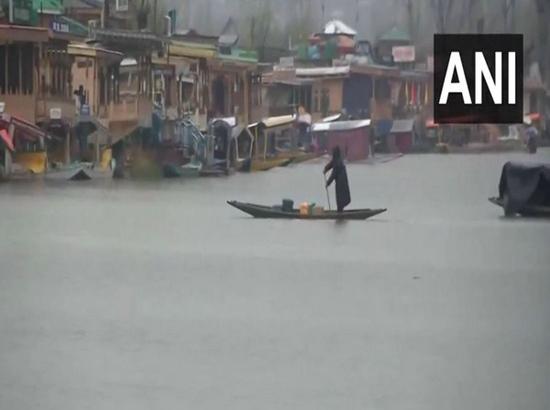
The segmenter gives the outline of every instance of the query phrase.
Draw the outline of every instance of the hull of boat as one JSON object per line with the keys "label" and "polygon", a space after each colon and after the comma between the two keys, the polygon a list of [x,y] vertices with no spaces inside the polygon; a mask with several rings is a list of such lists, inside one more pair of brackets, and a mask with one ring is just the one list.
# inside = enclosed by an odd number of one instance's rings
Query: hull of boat
{"label": "hull of boat", "polygon": [[302,163],[316,159],[321,157],[325,154],[321,153],[301,153],[296,156],[292,159],[292,163],[294,164],[298,163]]}
{"label": "hull of boat", "polygon": [[[536,206],[527,206],[518,212],[519,215],[533,217],[543,217],[547,218],[550,217],[550,207]],[[493,204],[502,208],[505,210],[504,200],[501,198],[489,198],[489,201]],[[507,214],[505,213],[506,216],[512,216],[514,215]]]}
{"label": "hull of boat", "polygon": [[294,210],[291,212],[284,211],[271,207],[234,201],[228,201],[228,204],[256,218],[283,219],[325,220],[364,220],[383,213],[387,211],[386,209],[371,209],[351,210],[342,212],[330,211],[325,211],[319,214],[305,215],[301,215],[298,210]]}
{"label": "hull of boat", "polygon": [[259,160],[254,159],[251,164],[250,171],[266,171],[277,167],[281,167],[286,166],[292,162],[292,159],[286,158],[275,158],[277,159]]}

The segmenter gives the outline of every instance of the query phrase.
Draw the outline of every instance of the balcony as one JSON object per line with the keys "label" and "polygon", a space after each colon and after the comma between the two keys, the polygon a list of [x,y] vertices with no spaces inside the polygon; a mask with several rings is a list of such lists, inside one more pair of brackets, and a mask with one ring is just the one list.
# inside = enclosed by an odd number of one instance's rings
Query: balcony
{"label": "balcony", "polygon": [[98,120],[116,136],[121,137],[125,136],[138,127],[151,127],[153,105],[147,96],[126,95],[120,98],[119,102],[111,102],[107,105],[100,105],[98,108]]}

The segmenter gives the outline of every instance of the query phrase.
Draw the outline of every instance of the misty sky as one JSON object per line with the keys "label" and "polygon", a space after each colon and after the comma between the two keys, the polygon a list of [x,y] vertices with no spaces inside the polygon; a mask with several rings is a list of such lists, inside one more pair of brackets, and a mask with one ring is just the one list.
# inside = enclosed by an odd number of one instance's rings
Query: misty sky
{"label": "misty sky", "polygon": [[[165,0],[168,8],[177,8],[179,12],[179,28],[194,28],[201,32],[206,32],[217,35],[227,18],[231,16],[236,20],[242,22],[261,9],[263,3],[269,2],[273,17],[277,24],[281,26],[300,14],[300,2],[296,0]],[[308,12],[313,25],[320,29],[323,21],[332,18],[338,18],[357,29],[361,38],[372,38],[378,34],[386,27],[399,23],[403,15],[404,8],[396,6],[401,1],[395,0],[302,0],[303,13]],[[323,2],[325,6],[325,11],[323,19],[322,6]]]}

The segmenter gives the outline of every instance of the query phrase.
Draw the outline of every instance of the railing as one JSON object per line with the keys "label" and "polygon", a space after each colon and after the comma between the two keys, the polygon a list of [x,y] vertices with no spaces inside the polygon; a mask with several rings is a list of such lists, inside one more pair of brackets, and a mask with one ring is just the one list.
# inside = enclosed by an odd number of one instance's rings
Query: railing
{"label": "railing", "polygon": [[98,116],[101,122],[106,123],[123,122],[127,123],[134,122],[138,125],[146,127],[150,127],[153,106],[148,97],[142,96],[129,95],[123,97],[117,102],[112,102],[107,105],[100,105],[98,108]]}

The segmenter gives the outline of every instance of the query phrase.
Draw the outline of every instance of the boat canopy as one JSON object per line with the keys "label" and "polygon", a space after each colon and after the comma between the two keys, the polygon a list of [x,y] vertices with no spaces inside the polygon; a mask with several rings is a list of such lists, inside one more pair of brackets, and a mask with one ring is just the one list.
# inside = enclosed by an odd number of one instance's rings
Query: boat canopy
{"label": "boat canopy", "polygon": [[12,125],[13,127],[13,133],[12,137],[14,140],[20,138],[24,139],[28,141],[39,141],[45,139],[50,138],[49,134],[37,126],[21,118],[4,113],[0,116],[0,127],[10,130],[9,126]]}
{"label": "boat canopy", "polygon": [[211,121],[212,125],[222,123],[232,128],[236,126],[237,124],[237,118],[235,117],[227,117],[223,118],[216,118]]}
{"label": "boat canopy", "polygon": [[515,162],[507,162],[503,169],[499,185],[499,190],[500,198],[504,199],[507,198],[505,205],[507,210],[513,213],[517,213],[527,206],[537,206],[550,207],[550,164],[523,163]]}
{"label": "boat canopy", "polygon": [[273,128],[281,126],[289,125],[295,122],[297,118],[295,115],[283,115],[285,116],[271,117],[262,120],[260,123],[262,125],[266,128]]}
{"label": "boat canopy", "polygon": [[371,119],[366,119],[364,120],[345,121],[329,122],[322,122],[313,124],[312,128],[312,132],[318,132],[341,131],[348,131],[368,127],[371,123]]}

